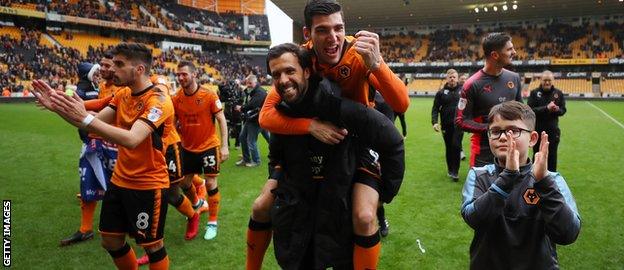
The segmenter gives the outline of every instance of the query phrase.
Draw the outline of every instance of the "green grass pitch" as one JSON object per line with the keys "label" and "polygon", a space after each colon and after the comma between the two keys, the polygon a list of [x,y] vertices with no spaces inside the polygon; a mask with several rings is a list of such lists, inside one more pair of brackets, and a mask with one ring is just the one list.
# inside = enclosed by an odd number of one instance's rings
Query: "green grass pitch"
{"label": "green grass pitch", "polygon": [[[77,163],[80,146],[76,130],[55,115],[38,109],[32,104],[0,104],[0,200],[12,199],[12,264],[15,269],[110,269],[114,266],[109,256],[100,246],[98,235],[92,241],[64,248],[58,247],[59,240],[79,228],[79,203],[75,196],[79,189]],[[391,226],[390,235],[383,240],[380,269],[466,269],[468,264],[468,250],[473,232],[463,221],[459,213],[461,190],[467,170],[467,160],[461,163],[460,183],[453,183],[446,176],[442,137],[431,129],[430,114],[432,98],[413,99],[407,117],[409,131],[406,143],[406,175],[400,194],[386,210]],[[562,269],[621,269],[624,265],[624,174],[621,168],[624,157],[624,129],[609,119],[586,101],[568,101],[568,114],[561,118],[562,139],[559,150],[559,170],[567,181],[575,197],[582,219],[582,230],[575,244],[557,247]],[[265,166],[250,169],[234,167],[234,161],[240,152],[231,148],[232,159],[223,164],[219,183],[222,197],[218,237],[213,241],[205,241],[200,237],[190,242],[183,239],[185,220],[171,207],[167,219],[165,241],[173,269],[243,269],[245,261],[245,236],[251,204],[265,182],[267,171]],[[624,102],[590,101],[619,121],[624,123]],[[270,246],[264,262],[265,269],[278,269]],[[264,165],[266,165],[266,143],[259,138]],[[419,239],[426,252],[421,254],[416,240]],[[468,136],[464,137],[464,149],[468,149]]]}

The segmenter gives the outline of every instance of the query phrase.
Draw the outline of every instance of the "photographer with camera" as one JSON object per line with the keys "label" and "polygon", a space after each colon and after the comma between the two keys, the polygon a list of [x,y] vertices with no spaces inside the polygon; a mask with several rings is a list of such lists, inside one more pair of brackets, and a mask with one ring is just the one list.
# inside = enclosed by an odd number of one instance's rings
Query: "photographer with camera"
{"label": "photographer with camera", "polygon": [[243,158],[235,164],[238,166],[255,167],[260,165],[260,158],[257,143],[258,135],[261,131],[258,120],[258,115],[267,95],[265,91],[261,88],[256,76],[252,74],[245,79],[245,83],[248,88],[248,96],[244,105],[240,106],[240,105],[235,106],[234,110],[240,112],[244,122],[242,130],[239,139],[242,147]]}
{"label": "photographer with camera", "polygon": [[238,79],[234,81],[224,82],[219,85],[219,96],[224,105],[224,111],[227,122],[229,134],[229,138],[234,138],[235,142],[234,146],[238,148],[240,144],[239,136],[242,129],[242,117],[241,112],[235,110],[236,106],[242,106],[244,102],[245,93]]}

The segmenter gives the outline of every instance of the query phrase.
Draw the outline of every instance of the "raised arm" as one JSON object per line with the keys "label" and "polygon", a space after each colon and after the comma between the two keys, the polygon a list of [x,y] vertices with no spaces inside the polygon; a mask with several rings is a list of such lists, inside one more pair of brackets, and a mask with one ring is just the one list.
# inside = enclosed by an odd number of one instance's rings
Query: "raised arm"
{"label": "raised arm", "polygon": [[373,87],[379,91],[385,100],[392,108],[396,112],[403,113],[407,111],[410,102],[407,88],[403,81],[392,72],[385,62],[382,61],[379,68],[371,73],[369,77],[369,81]]}

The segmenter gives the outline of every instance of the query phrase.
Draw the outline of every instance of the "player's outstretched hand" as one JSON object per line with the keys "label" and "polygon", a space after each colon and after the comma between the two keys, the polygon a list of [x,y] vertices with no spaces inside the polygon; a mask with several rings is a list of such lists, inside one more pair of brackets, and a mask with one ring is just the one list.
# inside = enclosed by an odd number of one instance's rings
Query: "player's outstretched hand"
{"label": "player's outstretched hand", "polygon": [[356,33],[354,37],[357,39],[353,45],[355,49],[363,58],[366,66],[369,70],[373,71],[377,70],[380,66],[382,61],[381,52],[380,54],[379,36],[375,33],[363,30]]}
{"label": "player's outstretched hand", "polygon": [[51,99],[56,112],[71,123],[73,125],[78,127],[82,127],[82,121],[88,114],[84,106],[83,100],[76,94],[74,93],[70,96],[64,93],[60,92],[52,92]]}
{"label": "player's outstretched hand", "polygon": [[37,99],[37,106],[38,106],[42,107],[51,111],[54,111],[53,102],[52,104],[51,97],[50,99],[52,93],[55,92],[45,81],[39,80],[33,80],[32,84],[33,88],[33,93],[34,95]]}
{"label": "player's outstretched hand", "polygon": [[337,144],[344,139],[344,138],[348,133],[346,129],[340,129],[331,123],[313,119],[311,123],[309,128],[310,134],[323,143],[332,145]]}
{"label": "player's outstretched hand", "polygon": [[543,131],[540,135],[541,137],[539,149],[539,152],[536,153],[534,159],[535,159],[533,169],[533,175],[535,176],[535,180],[538,181],[542,180],[548,173],[547,168],[548,154],[548,148],[549,144],[548,137],[547,133]]}
{"label": "player's outstretched hand", "polygon": [[517,148],[515,140],[514,140],[512,131],[506,131],[504,135],[505,135],[507,139],[507,143],[506,164],[506,169],[513,171],[519,171],[519,151],[515,148]]}

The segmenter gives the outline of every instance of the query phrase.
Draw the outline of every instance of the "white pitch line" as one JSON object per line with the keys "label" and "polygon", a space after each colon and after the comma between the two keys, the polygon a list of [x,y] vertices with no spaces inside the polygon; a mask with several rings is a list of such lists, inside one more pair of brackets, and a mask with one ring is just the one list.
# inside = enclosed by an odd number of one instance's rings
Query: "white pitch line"
{"label": "white pitch line", "polygon": [[621,123],[608,114],[604,111],[598,107],[596,106],[592,103],[588,101],[586,101],[589,105],[593,107],[602,113],[607,117],[617,124],[618,125],[624,129],[624,124]]}

